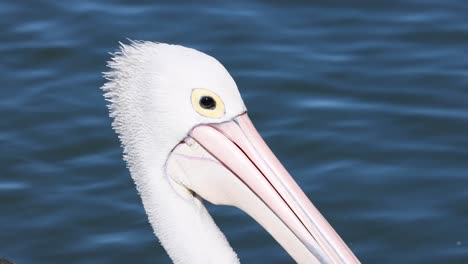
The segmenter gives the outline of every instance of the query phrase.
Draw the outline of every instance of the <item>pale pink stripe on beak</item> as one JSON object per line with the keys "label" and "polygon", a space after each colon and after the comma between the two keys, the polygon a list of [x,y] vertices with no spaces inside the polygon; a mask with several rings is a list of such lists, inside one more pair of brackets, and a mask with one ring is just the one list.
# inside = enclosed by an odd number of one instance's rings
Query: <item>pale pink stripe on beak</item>
{"label": "pale pink stripe on beak", "polygon": [[219,124],[203,125],[194,128],[189,135],[199,143],[238,177],[242,181],[279,217],[307,248],[320,260],[327,263],[360,263],[354,255],[339,236],[315,207],[272,152],[255,129],[247,114],[243,114],[232,121]]}

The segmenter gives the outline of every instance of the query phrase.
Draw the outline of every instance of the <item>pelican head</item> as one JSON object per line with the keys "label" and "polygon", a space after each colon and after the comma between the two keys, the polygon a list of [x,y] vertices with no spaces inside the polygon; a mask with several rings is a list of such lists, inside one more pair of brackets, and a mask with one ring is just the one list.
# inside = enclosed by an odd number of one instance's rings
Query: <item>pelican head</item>
{"label": "pelican head", "polygon": [[176,45],[150,42],[133,42],[129,45],[123,45],[108,64],[111,70],[104,75],[108,80],[103,87],[113,121],[113,126],[121,141],[125,159],[155,233],[173,261],[177,263],[238,263],[238,258],[202,203],[203,199],[215,204],[235,206],[246,212],[268,231],[298,263],[360,263],[355,256],[313,205],[264,142],[251,122],[235,82],[225,68],[214,58],[196,50]]}

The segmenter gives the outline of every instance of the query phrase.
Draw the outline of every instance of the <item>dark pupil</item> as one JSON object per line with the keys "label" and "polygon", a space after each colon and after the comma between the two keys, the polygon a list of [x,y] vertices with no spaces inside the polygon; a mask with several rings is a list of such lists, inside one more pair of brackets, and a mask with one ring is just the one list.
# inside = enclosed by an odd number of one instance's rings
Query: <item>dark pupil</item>
{"label": "dark pupil", "polygon": [[216,103],[214,99],[210,96],[202,96],[200,99],[199,103],[202,108],[207,109],[211,109],[211,110],[215,108],[216,107]]}

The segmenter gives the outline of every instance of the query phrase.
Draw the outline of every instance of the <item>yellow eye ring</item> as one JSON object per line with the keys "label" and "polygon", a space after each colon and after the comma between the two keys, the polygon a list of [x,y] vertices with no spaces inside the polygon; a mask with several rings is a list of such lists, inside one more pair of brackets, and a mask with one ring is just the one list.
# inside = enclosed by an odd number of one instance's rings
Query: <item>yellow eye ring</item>
{"label": "yellow eye ring", "polygon": [[197,88],[192,90],[191,100],[193,108],[195,109],[197,113],[203,116],[213,118],[218,118],[222,117],[225,113],[224,103],[217,94],[209,90],[201,88]]}

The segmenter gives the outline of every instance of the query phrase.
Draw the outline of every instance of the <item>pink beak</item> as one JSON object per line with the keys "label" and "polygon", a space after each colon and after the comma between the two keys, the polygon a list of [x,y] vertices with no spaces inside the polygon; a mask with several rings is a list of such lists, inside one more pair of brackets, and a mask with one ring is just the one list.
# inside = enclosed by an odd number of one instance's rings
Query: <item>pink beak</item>
{"label": "pink beak", "polygon": [[[197,126],[190,132],[190,136],[253,192],[282,222],[317,260],[323,263],[359,263],[359,261],[335,231],[312,203],[265,143],[246,114],[242,114],[231,121],[218,124],[210,124]],[[295,249],[290,249],[282,243],[286,250],[291,253]],[[294,259],[304,259],[299,256]]]}

